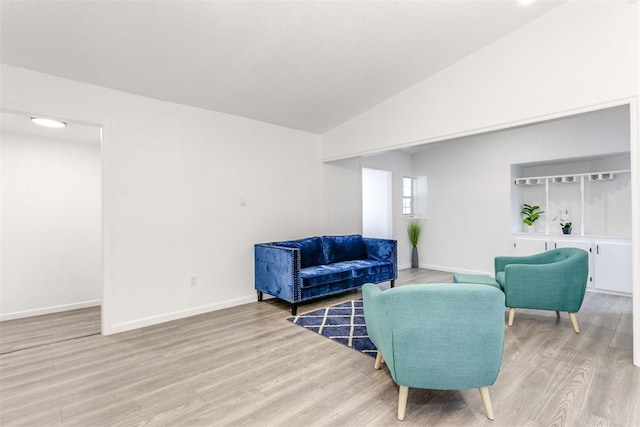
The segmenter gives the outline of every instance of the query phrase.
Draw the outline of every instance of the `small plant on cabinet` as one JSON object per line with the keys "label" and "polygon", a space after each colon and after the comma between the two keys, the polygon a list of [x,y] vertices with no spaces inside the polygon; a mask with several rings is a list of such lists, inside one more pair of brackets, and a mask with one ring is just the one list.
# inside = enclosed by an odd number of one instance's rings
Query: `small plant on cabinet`
{"label": "small plant on cabinet", "polygon": [[528,226],[531,231],[534,225],[535,221],[540,218],[541,214],[545,212],[540,210],[540,206],[536,205],[523,204],[521,211],[523,218],[523,223]]}
{"label": "small plant on cabinet", "polygon": [[557,212],[559,213],[551,220],[554,221],[559,220],[560,225],[564,234],[571,234],[572,226],[572,222],[570,221],[570,217],[567,209],[562,209]]}

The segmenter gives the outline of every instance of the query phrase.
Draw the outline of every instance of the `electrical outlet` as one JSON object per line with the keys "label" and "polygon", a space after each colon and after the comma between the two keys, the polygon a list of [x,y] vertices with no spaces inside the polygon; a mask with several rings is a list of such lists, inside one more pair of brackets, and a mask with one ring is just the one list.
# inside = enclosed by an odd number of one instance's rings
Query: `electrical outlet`
{"label": "electrical outlet", "polygon": [[195,287],[198,286],[198,276],[197,274],[193,274],[189,276],[189,282],[191,287]]}

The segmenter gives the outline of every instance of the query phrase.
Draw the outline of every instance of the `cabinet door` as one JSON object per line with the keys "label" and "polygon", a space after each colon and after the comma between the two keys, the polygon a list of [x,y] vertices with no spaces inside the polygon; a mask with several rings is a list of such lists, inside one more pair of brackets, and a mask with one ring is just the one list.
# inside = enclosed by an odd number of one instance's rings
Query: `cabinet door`
{"label": "cabinet door", "polygon": [[521,256],[531,255],[533,254],[545,252],[547,250],[551,248],[547,239],[521,238],[514,238],[514,255]]}
{"label": "cabinet door", "polygon": [[554,240],[553,248],[577,248],[582,249],[588,252],[591,245],[589,241],[585,240],[557,239],[559,240]]}
{"label": "cabinet door", "polygon": [[595,241],[593,255],[594,263],[594,287],[597,289],[628,293],[632,293],[632,252],[631,243],[623,242],[609,242]]}

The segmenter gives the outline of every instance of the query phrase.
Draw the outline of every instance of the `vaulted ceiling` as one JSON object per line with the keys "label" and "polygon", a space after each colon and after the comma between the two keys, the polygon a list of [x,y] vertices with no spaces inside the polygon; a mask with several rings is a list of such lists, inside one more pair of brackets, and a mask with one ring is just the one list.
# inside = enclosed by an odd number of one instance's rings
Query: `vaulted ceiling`
{"label": "vaulted ceiling", "polygon": [[519,28],[564,2],[560,0],[537,1],[525,7],[515,0],[475,1],[208,1],[175,0],[171,1],[24,1],[2,0],[0,4],[0,62],[62,77],[144,96],[241,116],[288,127],[322,134]]}

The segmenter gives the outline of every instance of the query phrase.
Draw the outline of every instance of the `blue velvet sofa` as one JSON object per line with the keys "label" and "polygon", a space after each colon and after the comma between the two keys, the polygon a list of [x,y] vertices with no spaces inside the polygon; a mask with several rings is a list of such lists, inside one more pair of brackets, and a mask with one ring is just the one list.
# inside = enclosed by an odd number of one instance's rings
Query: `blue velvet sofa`
{"label": "blue velvet sofa", "polygon": [[255,287],[258,297],[258,301],[262,301],[264,293],[292,303],[292,315],[296,314],[299,303],[325,296],[339,293],[359,287],[366,283],[377,283],[388,281],[394,286],[397,275],[397,241],[389,239],[369,238],[357,235],[310,237],[296,240],[256,244],[254,248]]}

